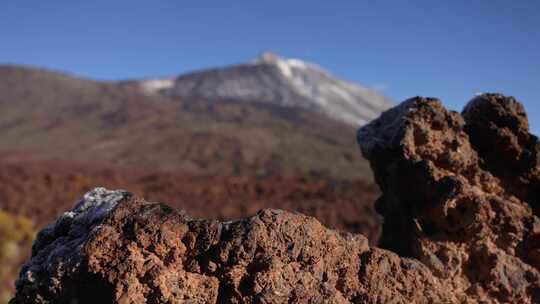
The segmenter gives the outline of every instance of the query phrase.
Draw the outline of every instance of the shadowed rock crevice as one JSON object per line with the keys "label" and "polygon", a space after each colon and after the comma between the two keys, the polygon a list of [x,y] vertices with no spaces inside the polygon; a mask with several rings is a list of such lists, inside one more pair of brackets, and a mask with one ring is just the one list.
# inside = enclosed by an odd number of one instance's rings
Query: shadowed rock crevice
{"label": "shadowed rock crevice", "polygon": [[[114,286],[107,281],[104,277],[98,274],[90,273],[81,273],[76,281],[72,283],[72,288],[67,289],[73,292],[71,295],[69,292],[63,295],[63,299],[59,300],[59,303],[64,303],[68,304],[75,303],[82,304],[105,303],[110,303],[114,301]],[[85,286],[85,288],[81,288],[78,286]]]}

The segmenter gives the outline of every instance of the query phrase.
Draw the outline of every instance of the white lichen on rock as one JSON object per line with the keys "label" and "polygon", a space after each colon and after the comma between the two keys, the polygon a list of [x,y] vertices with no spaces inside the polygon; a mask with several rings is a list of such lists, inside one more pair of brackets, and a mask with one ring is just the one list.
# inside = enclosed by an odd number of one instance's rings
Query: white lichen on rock
{"label": "white lichen on rock", "polygon": [[63,214],[59,220],[63,218],[70,218],[80,223],[89,224],[98,220],[102,220],[119,202],[129,196],[130,196],[130,193],[124,190],[111,190],[101,187],[97,187],[86,193],[81,200],[77,203],[73,209]]}

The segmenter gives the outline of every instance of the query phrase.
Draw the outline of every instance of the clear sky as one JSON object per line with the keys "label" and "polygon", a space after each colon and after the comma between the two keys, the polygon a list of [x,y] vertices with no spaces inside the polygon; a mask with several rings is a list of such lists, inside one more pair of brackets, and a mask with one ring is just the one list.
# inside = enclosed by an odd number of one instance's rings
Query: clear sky
{"label": "clear sky", "polygon": [[65,1],[43,1],[7,0],[0,3],[0,62],[31,65],[59,70],[97,79],[113,80],[146,76],[167,76],[201,68],[243,62],[253,58],[263,51],[271,51],[286,57],[294,57],[317,63],[342,78],[381,90],[396,102],[415,95],[440,97],[451,109],[458,110],[477,92],[495,91],[515,96],[526,105],[535,134],[540,133],[540,1],[532,0],[384,1],[320,1],[316,0],[262,1]]}

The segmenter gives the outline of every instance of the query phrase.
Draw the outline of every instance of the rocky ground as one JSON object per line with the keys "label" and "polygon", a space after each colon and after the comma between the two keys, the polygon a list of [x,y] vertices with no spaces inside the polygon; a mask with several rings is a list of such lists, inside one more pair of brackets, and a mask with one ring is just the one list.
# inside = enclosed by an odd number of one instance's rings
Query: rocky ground
{"label": "rocky ground", "polygon": [[109,303],[411,303],[540,303],[540,221],[538,217],[540,185],[540,144],[535,136],[528,133],[528,123],[523,107],[512,98],[494,94],[484,94],[471,101],[461,114],[449,111],[436,99],[413,98],[386,112],[378,119],[358,130],[358,139],[363,155],[369,160],[382,193],[375,206],[384,219],[380,248],[371,246],[365,236],[326,228],[317,220],[309,216],[272,209],[263,210],[251,217],[230,221],[194,219],[185,212],[162,204],[149,202],[123,191],[114,191],[98,188],[90,192],[71,210],[60,216],[56,222],[38,234],[30,258],[22,269],[13,303]]}

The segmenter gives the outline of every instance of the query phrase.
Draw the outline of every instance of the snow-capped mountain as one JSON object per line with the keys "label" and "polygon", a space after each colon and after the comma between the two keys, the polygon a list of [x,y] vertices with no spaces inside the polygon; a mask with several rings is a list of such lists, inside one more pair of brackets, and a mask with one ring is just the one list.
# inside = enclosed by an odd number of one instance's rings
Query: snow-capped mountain
{"label": "snow-capped mountain", "polygon": [[377,116],[386,109],[392,106],[392,102],[387,98],[368,88],[339,79],[316,65],[296,59],[285,59],[271,53],[264,53],[258,58],[248,63],[241,64],[228,67],[211,69],[189,73],[174,78],[152,79],[144,80],[137,82],[141,89],[150,94],[160,94],[188,99],[202,98],[212,101],[224,100],[267,103],[281,106],[302,108],[314,111],[355,126],[364,124]]}

